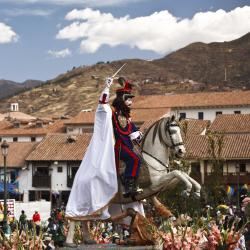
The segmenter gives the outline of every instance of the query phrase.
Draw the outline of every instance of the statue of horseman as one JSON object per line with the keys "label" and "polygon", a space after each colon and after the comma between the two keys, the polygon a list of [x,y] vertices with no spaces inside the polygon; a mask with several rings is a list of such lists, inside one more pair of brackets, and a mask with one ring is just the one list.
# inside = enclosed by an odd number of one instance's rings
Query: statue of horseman
{"label": "statue of horseman", "polygon": [[[143,191],[137,187],[136,181],[139,175],[141,164],[141,160],[139,156],[135,153],[133,149],[134,145],[133,143],[134,139],[138,144],[142,138],[142,134],[131,120],[130,111],[131,111],[132,99],[134,96],[132,93],[132,83],[122,77],[117,80],[122,87],[116,90],[116,97],[112,104],[112,120],[113,128],[115,139],[115,155],[116,167],[119,174],[120,166],[120,161],[124,162],[126,166],[125,170],[121,177],[122,181],[124,185],[124,191],[123,196],[127,199],[129,196],[134,197]],[[106,81],[106,86],[100,97],[99,103],[103,104],[108,102],[109,93],[109,89],[113,82],[113,78],[107,78]]]}

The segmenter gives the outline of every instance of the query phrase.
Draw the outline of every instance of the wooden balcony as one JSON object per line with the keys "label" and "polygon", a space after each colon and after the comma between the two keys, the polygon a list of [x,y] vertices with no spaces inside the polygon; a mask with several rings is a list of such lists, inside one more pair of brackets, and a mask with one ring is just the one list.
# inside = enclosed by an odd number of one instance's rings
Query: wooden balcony
{"label": "wooden balcony", "polygon": [[51,176],[45,175],[33,175],[32,180],[32,185],[33,187],[42,188],[42,187],[45,188],[50,188],[51,186]]}
{"label": "wooden balcony", "polygon": [[74,176],[73,177],[67,176],[67,187],[71,188],[73,186]]}
{"label": "wooden balcony", "polygon": [[246,172],[244,173],[239,173],[239,177],[237,173],[231,173],[225,174],[224,172],[224,182],[228,184],[237,184],[238,182],[238,178],[240,184],[244,184],[249,183],[250,179],[250,173]]}
{"label": "wooden balcony", "polygon": [[[224,184],[232,184],[236,185],[238,182],[238,178],[239,178],[239,182],[240,184],[244,184],[249,183],[250,179],[250,173],[246,172],[241,172],[240,174],[239,172],[239,177],[237,173],[223,173],[223,176],[221,176],[221,179]],[[205,182],[209,183],[211,178],[213,178],[213,176],[211,174],[207,173],[205,175]]]}

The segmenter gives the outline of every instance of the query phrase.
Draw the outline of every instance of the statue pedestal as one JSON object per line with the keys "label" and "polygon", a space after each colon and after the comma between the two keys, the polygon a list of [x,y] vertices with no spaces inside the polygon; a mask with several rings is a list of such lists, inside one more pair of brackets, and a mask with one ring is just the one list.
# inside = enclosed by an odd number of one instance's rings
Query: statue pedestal
{"label": "statue pedestal", "polygon": [[84,245],[78,246],[77,248],[73,248],[65,247],[60,249],[63,250],[96,250],[100,249],[109,250],[159,250],[163,249],[156,246],[122,246],[110,244],[98,244],[96,245]]}

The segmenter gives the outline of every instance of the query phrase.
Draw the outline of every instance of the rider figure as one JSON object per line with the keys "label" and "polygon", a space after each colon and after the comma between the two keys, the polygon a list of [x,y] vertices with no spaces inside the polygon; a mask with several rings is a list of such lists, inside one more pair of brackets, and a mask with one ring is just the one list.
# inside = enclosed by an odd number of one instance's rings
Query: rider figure
{"label": "rider figure", "polygon": [[[133,151],[133,139],[138,141],[142,138],[142,134],[131,120],[130,113],[130,109],[134,95],[132,93],[132,84],[128,81],[123,78],[119,78],[118,81],[123,87],[116,90],[116,97],[112,104],[112,119],[115,138],[115,157],[117,169],[119,169],[119,160],[123,160],[126,166],[124,177],[124,191],[123,196],[126,198],[130,196],[133,197],[140,192],[136,184],[136,180],[139,174],[141,163],[140,157]],[[107,103],[109,98],[109,89],[113,82],[113,78],[106,78],[106,86],[99,100],[100,103]]]}

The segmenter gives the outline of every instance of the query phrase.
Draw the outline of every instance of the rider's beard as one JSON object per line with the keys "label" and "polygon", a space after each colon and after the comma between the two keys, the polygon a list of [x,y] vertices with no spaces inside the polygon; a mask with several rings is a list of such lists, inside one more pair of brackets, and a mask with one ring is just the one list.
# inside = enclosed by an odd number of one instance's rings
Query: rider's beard
{"label": "rider's beard", "polygon": [[118,98],[115,98],[112,104],[113,108],[114,106],[116,110],[120,112],[121,112],[121,114],[128,118],[130,117],[130,106],[127,106],[122,98],[116,97]]}

